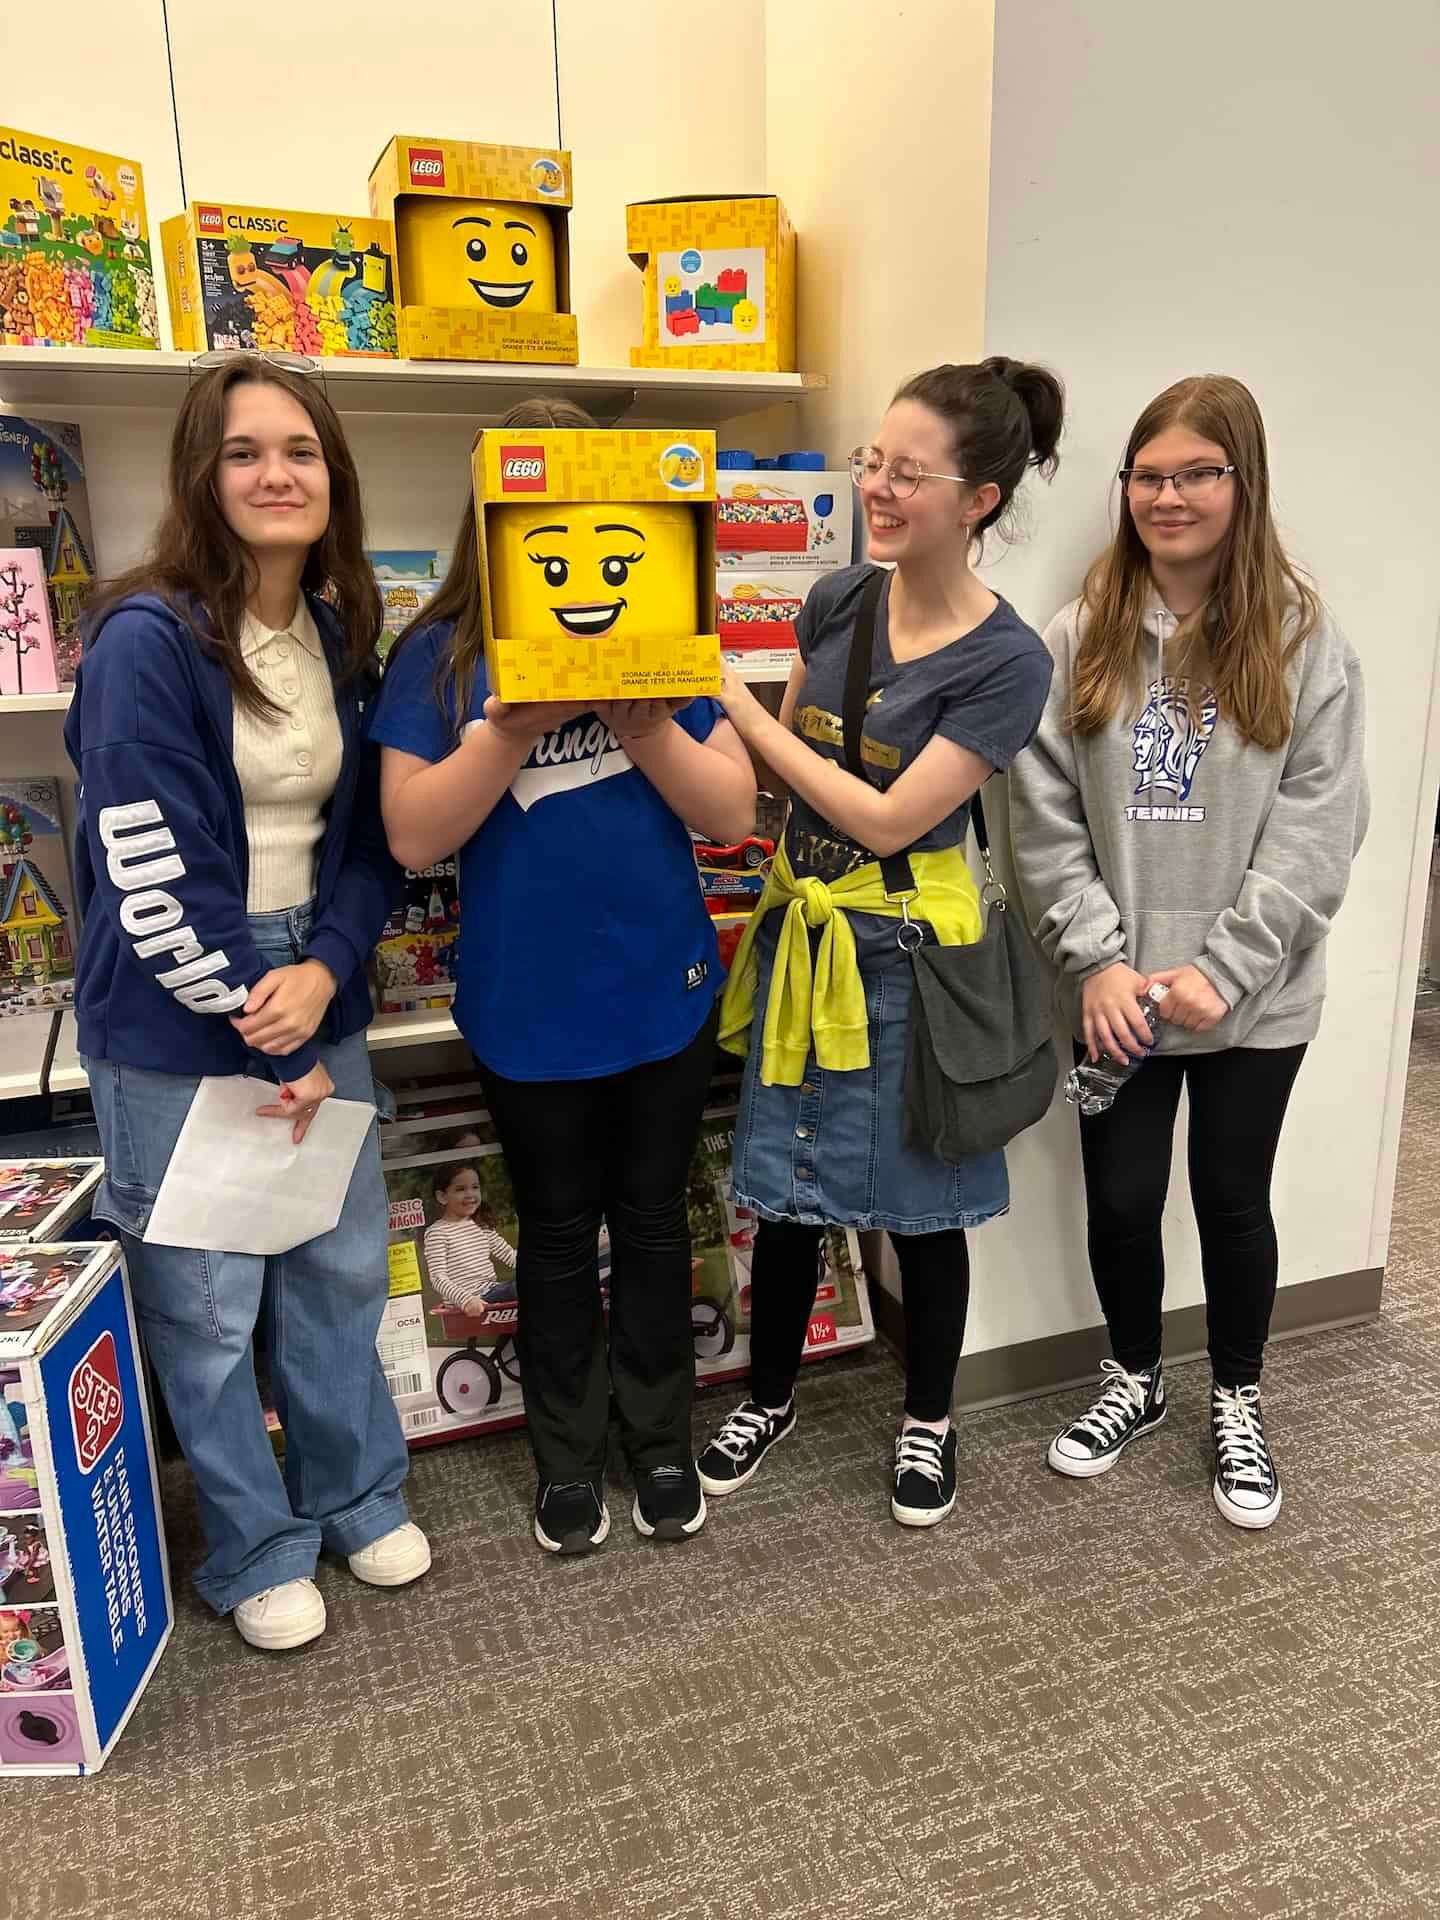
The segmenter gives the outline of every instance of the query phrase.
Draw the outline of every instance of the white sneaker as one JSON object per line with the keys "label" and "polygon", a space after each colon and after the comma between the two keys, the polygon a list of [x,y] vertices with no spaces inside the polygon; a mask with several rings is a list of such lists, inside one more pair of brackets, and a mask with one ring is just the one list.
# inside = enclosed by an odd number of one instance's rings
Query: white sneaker
{"label": "white sneaker", "polygon": [[380,1587],[396,1587],[408,1584],[427,1572],[431,1565],[431,1552],[427,1537],[417,1525],[407,1521],[357,1552],[348,1556],[348,1567],[356,1577],[367,1584]]}
{"label": "white sneaker", "polygon": [[233,1610],[234,1623],[242,1638],[250,1645],[265,1650],[282,1650],[298,1647],[319,1637],[326,1627],[326,1610],[323,1598],[313,1580],[293,1579],[266,1589],[240,1602]]}
{"label": "white sneaker", "polygon": [[1212,1384],[1211,1420],[1216,1462],[1213,1496],[1220,1513],[1235,1526],[1248,1529],[1265,1529],[1278,1517],[1284,1496],[1265,1436],[1258,1387],[1250,1384],[1231,1389]]}

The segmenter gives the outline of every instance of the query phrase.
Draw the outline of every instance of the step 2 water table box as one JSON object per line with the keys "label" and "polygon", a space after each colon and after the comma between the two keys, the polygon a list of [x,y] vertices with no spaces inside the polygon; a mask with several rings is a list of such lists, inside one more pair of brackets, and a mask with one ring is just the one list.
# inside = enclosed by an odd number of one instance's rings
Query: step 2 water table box
{"label": "step 2 water table box", "polygon": [[793,571],[741,573],[721,570],[716,577],[716,622],[722,648],[727,652],[792,654],[797,645],[796,624],[810,589],[824,574],[822,570],[804,571],[798,567]]}
{"label": "step 2 water table box", "polygon": [[563,149],[494,145],[401,135],[390,139],[369,177],[370,211],[394,224],[397,250],[400,350],[409,358],[573,365],[579,358],[577,322],[572,311],[568,219],[571,203],[571,156]]}
{"label": "step 2 water table box", "polygon": [[719,645],[714,628],[714,435],[653,430],[483,429],[476,437],[472,458],[486,664],[490,687],[503,701],[597,701],[650,697],[686,698],[719,692]]}
{"label": "step 2 water table box", "polygon": [[394,357],[398,351],[393,228],[384,220],[197,201],[161,225],[162,250],[175,345],[181,351],[256,349],[340,357]]}
{"label": "step 2 water table box", "polygon": [[60,1241],[75,1223],[87,1219],[93,1195],[103,1176],[103,1162],[100,1158],[81,1157],[75,1158],[27,1158],[0,1162],[0,1243]]}
{"label": "step 2 water table box", "polygon": [[174,1624],[150,1420],[128,1287],[116,1243],[75,1242],[0,1246],[0,1774],[87,1774],[102,1767],[152,1675]]}
{"label": "step 2 water table box", "polygon": [[630,350],[630,365],[762,372],[796,370],[796,237],[781,202],[776,197],[688,196],[633,203],[626,208],[627,250],[644,275],[642,344]]}
{"label": "step 2 water table box", "polygon": [[57,139],[0,125],[0,345],[156,349],[159,344],[157,299],[141,168],[136,162]]}
{"label": "step 2 water table box", "polygon": [[852,563],[852,488],[849,474],[820,470],[759,471],[730,465],[733,457],[722,452],[717,476],[716,553],[719,568],[766,572],[795,568],[834,570]]}

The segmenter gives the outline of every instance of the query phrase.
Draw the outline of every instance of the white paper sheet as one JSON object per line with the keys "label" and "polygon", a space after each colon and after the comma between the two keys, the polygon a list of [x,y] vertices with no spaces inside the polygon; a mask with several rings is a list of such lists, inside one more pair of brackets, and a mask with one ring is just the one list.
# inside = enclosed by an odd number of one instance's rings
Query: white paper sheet
{"label": "white paper sheet", "polygon": [[155,1244],[259,1255],[282,1254],[336,1226],[358,1155],[375,1109],[367,1103],[329,1097],[320,1106],[301,1144],[293,1143],[293,1120],[259,1117],[255,1109],[278,1100],[278,1086],[253,1077],[203,1078],[183,1125],[143,1238]]}

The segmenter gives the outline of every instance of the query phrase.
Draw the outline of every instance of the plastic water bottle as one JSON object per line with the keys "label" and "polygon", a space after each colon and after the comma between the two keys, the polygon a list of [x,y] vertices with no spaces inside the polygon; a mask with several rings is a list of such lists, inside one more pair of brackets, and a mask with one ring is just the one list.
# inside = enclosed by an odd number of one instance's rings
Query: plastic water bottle
{"label": "plastic water bottle", "polygon": [[[1102,1054],[1098,1062],[1084,1061],[1072,1070],[1065,1083],[1065,1096],[1068,1102],[1078,1105],[1083,1116],[1092,1116],[1108,1111],[1118,1092],[1148,1057],[1147,1053],[1118,1060],[1108,1054]],[[1137,998],[1150,1032],[1152,1049],[1160,1016],[1160,1008],[1169,992],[1168,986],[1157,983]]]}

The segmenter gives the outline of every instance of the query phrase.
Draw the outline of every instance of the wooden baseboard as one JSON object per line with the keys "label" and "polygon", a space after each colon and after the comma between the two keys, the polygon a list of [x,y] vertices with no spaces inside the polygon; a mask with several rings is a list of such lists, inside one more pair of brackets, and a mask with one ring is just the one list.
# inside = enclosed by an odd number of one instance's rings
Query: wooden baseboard
{"label": "wooden baseboard", "polygon": [[[1095,1378],[1110,1349],[1104,1324],[962,1356],[957,1373],[953,1405],[959,1410],[974,1410],[1054,1393]],[[1384,1269],[1380,1268],[1329,1276],[1279,1289],[1271,1326],[1271,1341],[1373,1319],[1380,1310]],[[1206,1350],[1205,1307],[1199,1304],[1169,1311],[1164,1316],[1164,1348],[1167,1364],[1202,1357]],[[874,1280],[870,1289],[876,1327],[903,1359],[904,1347],[903,1311],[898,1300]]]}

